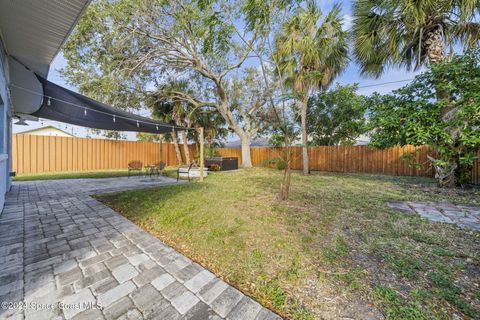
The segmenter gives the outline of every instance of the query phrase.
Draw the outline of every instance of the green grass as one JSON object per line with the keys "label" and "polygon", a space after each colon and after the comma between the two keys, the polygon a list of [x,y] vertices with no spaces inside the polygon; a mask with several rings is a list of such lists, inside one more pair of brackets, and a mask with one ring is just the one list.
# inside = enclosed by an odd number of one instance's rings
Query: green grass
{"label": "green grass", "polygon": [[[128,176],[128,170],[93,170],[91,171],[80,171],[58,172],[37,173],[31,174],[20,174],[12,178],[15,181],[25,181],[42,180],[65,179],[95,178],[106,178]],[[164,174],[172,177],[176,177],[176,169],[171,167],[165,169]],[[137,175],[142,175],[144,172],[133,171],[130,173],[132,176]]]}
{"label": "green grass", "polygon": [[385,314],[387,319],[394,319],[415,320],[428,319],[424,313],[419,306],[418,301],[412,300],[407,300],[401,297],[396,290],[390,288],[380,287],[375,288],[374,294],[376,298],[385,308]]}
{"label": "green grass", "polygon": [[290,201],[280,202],[275,200],[281,179],[281,171],[256,168],[234,172],[223,172],[212,174],[202,183],[181,184],[152,189],[147,193],[140,190],[100,196],[100,200],[108,204],[137,224],[211,270],[228,282],[290,319],[337,318],[341,316],[355,317],[368,311],[390,319],[411,319],[452,318],[456,315],[467,318],[478,318],[480,301],[478,291],[480,256],[480,232],[460,230],[454,225],[427,222],[419,217],[391,211],[385,203],[390,200],[443,201],[480,205],[480,191],[475,189],[466,191],[437,189],[432,179],[373,175],[317,173],[307,177],[294,173]]}
{"label": "green grass", "polygon": [[[12,178],[15,181],[26,181],[41,180],[64,179],[68,179],[91,178],[108,178],[113,177],[128,176],[128,170],[95,170],[93,171],[81,171],[59,172],[38,173],[32,174],[20,174]],[[139,174],[138,172],[132,173],[132,175]]]}

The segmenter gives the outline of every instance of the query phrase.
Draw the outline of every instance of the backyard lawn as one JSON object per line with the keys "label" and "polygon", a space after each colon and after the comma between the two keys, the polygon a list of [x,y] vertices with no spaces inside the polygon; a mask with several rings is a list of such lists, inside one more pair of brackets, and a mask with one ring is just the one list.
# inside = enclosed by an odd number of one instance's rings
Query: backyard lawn
{"label": "backyard lawn", "polygon": [[[16,175],[13,179],[15,181],[26,181],[41,180],[64,179],[69,179],[92,178],[106,178],[128,176],[128,170],[123,170],[118,169],[116,170],[103,170],[81,171],[55,172],[36,173],[28,174],[30,173]],[[131,172],[131,176],[143,174],[138,172]]]}
{"label": "backyard lawn", "polygon": [[[15,181],[23,181],[46,180],[69,179],[96,178],[103,178],[124,177],[128,176],[128,171],[125,169],[114,169],[108,170],[102,169],[104,170],[78,171],[52,172],[36,173],[32,173],[18,174],[12,179]],[[163,173],[165,175],[176,178],[176,167],[166,167]],[[131,171],[129,176],[137,176],[144,175],[146,172]]]}
{"label": "backyard lawn", "polygon": [[480,205],[480,192],[477,188],[465,191],[450,191],[437,189],[432,179],[352,174],[315,173],[310,176],[294,174],[290,201],[280,202],[275,199],[282,173],[272,169],[255,168],[233,172],[212,173],[203,183],[181,184],[151,189],[147,192],[140,190],[99,196],[100,200],[106,203],[143,228],[209,269],[225,280],[284,316],[293,319],[304,319],[349,317],[406,319],[439,318],[480,318],[480,233],[441,223],[432,223],[415,216],[392,211],[385,202],[391,200],[448,201],[459,203]]}

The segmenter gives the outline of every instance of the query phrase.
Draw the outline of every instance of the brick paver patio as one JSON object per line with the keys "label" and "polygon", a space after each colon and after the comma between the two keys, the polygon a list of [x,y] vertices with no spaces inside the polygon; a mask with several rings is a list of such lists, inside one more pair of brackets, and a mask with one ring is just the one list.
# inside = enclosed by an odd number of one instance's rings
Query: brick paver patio
{"label": "brick paver patio", "polygon": [[210,272],[144,231],[116,212],[89,196],[93,194],[174,183],[170,178],[155,178],[134,177],[124,178],[59,180],[14,183],[12,190],[8,195],[6,205],[0,217],[0,311],[0,318],[25,319],[186,319],[280,319],[280,317],[224,282]]}
{"label": "brick paver patio", "polygon": [[424,203],[405,201],[403,202],[388,202],[389,207],[398,211],[414,214],[418,214],[422,217],[435,222],[441,222],[455,224],[461,227],[480,231],[480,207],[461,205],[443,202],[428,202]]}

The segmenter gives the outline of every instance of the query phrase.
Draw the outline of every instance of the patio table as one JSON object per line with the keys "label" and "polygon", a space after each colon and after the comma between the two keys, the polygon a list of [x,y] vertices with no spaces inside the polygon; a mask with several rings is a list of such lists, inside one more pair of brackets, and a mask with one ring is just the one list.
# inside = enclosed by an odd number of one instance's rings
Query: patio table
{"label": "patio table", "polygon": [[144,166],[145,170],[145,176],[150,176],[150,178],[153,174],[154,176],[156,166],[154,165],[146,165]]}

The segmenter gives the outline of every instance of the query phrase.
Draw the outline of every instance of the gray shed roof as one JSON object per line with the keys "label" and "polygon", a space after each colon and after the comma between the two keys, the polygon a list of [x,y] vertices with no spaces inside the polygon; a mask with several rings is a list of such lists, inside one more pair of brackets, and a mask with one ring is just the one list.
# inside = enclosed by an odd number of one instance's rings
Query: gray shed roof
{"label": "gray shed roof", "polygon": [[91,0],[75,0],[61,1],[57,0],[47,1],[17,0],[0,1],[0,31],[8,53],[36,73],[44,77],[48,74],[50,64],[57,54],[76,24],[78,19],[87,7]]}

